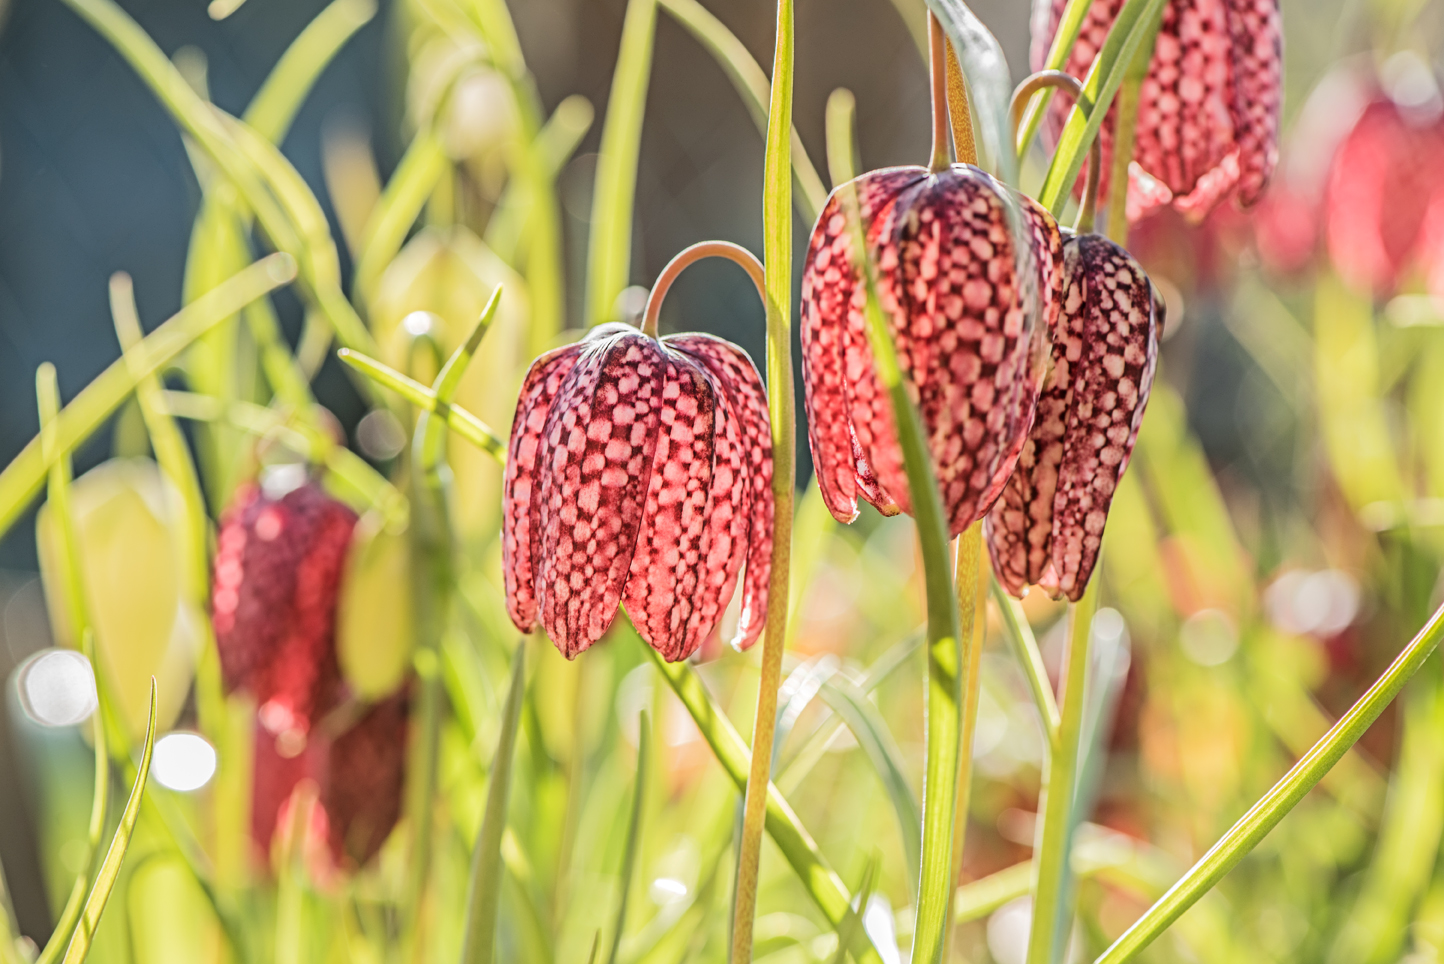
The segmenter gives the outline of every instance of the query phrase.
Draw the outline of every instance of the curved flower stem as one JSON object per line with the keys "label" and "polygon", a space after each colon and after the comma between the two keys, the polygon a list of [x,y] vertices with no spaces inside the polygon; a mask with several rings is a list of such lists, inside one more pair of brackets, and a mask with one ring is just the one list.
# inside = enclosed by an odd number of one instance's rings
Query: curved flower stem
{"label": "curved flower stem", "polygon": [[[1016,136],[1024,111],[1032,96],[1039,90],[1055,88],[1068,91],[1077,103],[1082,104],[1085,112],[1090,112],[1092,105],[1079,81],[1065,72],[1058,70],[1045,70],[1033,74],[1023,80],[1014,91],[1010,108],[1011,122]],[[1094,227],[1102,167],[1101,139],[1095,138],[1090,147],[1084,194],[1075,223],[1075,230],[1080,234],[1091,233]],[[1135,86],[1134,118],[1136,121],[1136,98],[1137,90]]]}
{"label": "curved flower stem", "polygon": [[641,323],[641,332],[657,339],[661,305],[672,284],[684,269],[700,260],[710,257],[720,257],[730,260],[739,265],[746,271],[756,287],[763,304],[767,305],[767,295],[765,270],[761,262],[750,251],[734,243],[723,241],[707,241],[694,244],[682,250],[665,266],[649,293]]}
{"label": "curved flower stem", "polygon": [[1096,960],[1095,964],[1121,964],[1132,959],[1204,895],[1247,855],[1355,744],[1444,638],[1444,607],[1439,608],[1382,675],[1350,709],[1207,853]]}
{"label": "curved flower stem", "polygon": [[949,167],[949,152],[948,148],[949,130],[947,70],[947,41],[941,24],[930,10],[928,14],[929,36],[929,60],[931,91],[932,125],[932,139],[929,169],[931,173],[937,173]]}
{"label": "curved flower stem", "polygon": [[1055,741],[1059,725],[1059,710],[1036,640],[1019,601],[1010,596],[994,577],[991,581],[991,594],[1001,614],[1006,636],[1029,684],[1049,746]]}
{"label": "curved flower stem", "polygon": [[1060,959],[1061,943],[1066,939],[1067,928],[1059,924],[1068,918],[1059,904],[1067,891],[1066,880],[1073,827],[1073,806],[1085,696],[1085,680],[1093,616],[1097,602],[1098,580],[1093,579],[1079,602],[1069,607],[1069,633],[1060,688],[1062,694],[1059,724],[1051,744],[1044,779],[1041,820],[1034,852],[1033,912],[1027,959],[1028,964],[1052,964]]}
{"label": "curved flower stem", "polygon": [[774,499],[773,544],[761,670],[739,851],[732,937],[731,964],[748,964],[751,959],[758,870],[767,804],[776,717],[776,707],[788,616],[791,540],[795,491],[795,422],[790,320],[792,267],[791,134],[794,30],[792,0],[778,0],[770,107],[764,167],[764,248],[767,331],[767,382],[773,456],[772,490]]}

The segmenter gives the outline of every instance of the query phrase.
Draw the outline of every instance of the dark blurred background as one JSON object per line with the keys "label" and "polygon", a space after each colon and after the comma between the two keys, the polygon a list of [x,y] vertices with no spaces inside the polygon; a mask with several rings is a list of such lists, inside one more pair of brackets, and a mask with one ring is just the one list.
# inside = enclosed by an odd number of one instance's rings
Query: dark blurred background
{"label": "dark blurred background", "polygon": [[[107,305],[107,278],[120,269],[133,276],[143,322],[148,330],[179,309],[185,249],[201,195],[176,127],[128,65],[60,0],[0,0],[0,465],[7,464],[36,432],[35,367],[47,360],[57,364],[63,398],[68,400],[120,355]],[[694,241],[722,237],[761,251],[762,139],[726,76],[689,34],[661,12],[652,75],[668,79],[650,86],[640,163],[632,282],[647,285],[676,251]],[[795,122],[817,167],[825,174],[822,109],[831,90],[844,85],[857,94],[860,153],[865,167],[923,162],[929,143],[925,69],[916,41],[922,18],[922,0],[797,0]],[[324,0],[250,0],[223,22],[210,19],[204,0],[120,0],[169,56],[203,54],[212,100],[239,114],[288,44],[324,6]],[[345,121],[365,125],[384,176],[402,149],[403,76],[389,2],[352,40],[320,78],[282,149],[330,211],[321,175],[321,138],[325,125]],[[570,94],[582,94],[604,111],[621,29],[625,0],[512,0],[512,13],[547,111]],[[712,262],[689,271],[672,291],[665,324],[728,335],[762,358],[762,314],[749,284],[732,267]],[[42,597],[37,581],[32,512],[0,539],[0,680],[25,656],[49,642]],[[24,932],[42,943],[49,929],[19,768],[0,712],[0,854]],[[561,180],[572,325],[577,325],[599,117]],[[709,5],[765,66],[771,62],[774,5],[768,0],[727,0]],[[1028,5],[1020,0],[984,0],[973,5],[1003,43],[1016,79],[1026,68]],[[358,400],[332,362],[317,381],[317,395],[349,425],[361,414]],[[76,457],[80,473],[109,454],[111,433],[103,430]],[[299,329],[299,306],[282,298],[278,304],[292,339]],[[810,225],[798,223],[795,249],[800,255]]]}

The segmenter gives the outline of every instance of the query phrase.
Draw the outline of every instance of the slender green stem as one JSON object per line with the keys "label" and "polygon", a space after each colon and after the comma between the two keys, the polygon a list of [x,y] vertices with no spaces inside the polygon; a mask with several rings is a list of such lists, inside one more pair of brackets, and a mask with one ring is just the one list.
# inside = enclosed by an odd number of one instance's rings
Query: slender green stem
{"label": "slender green stem", "polygon": [[707,241],[694,244],[680,252],[666,265],[649,292],[641,322],[641,331],[654,338],[658,337],[661,306],[670,287],[683,270],[692,264],[707,257],[718,257],[733,261],[745,270],[756,287],[763,304],[767,304],[766,272],[762,264],[749,250],[730,242],[720,241]]}
{"label": "slender green stem", "polygon": [[1073,802],[1085,701],[1085,681],[1093,616],[1099,585],[1094,579],[1079,602],[1070,606],[1068,643],[1060,685],[1062,695],[1059,726],[1050,748],[1044,779],[1042,813],[1035,850],[1035,874],[1033,886],[1033,909],[1027,959],[1028,964],[1056,964],[1066,941],[1068,928],[1060,925],[1069,916],[1059,904],[1068,888],[1066,882],[1073,827]]}
{"label": "slender green stem", "polygon": [[[1062,70],[1066,65],[1087,13],[1091,5],[1091,0],[1068,0],[1060,18],[1058,29],[1053,38],[1044,66],[1044,70]],[[1040,125],[1053,93],[1053,88],[1043,88],[1030,97],[1028,110],[1020,133],[1016,135],[1017,151],[1020,157],[1025,154]]]}
{"label": "slender green stem", "polygon": [[617,961],[627,914],[628,899],[635,870],[640,841],[641,818],[645,804],[648,754],[651,727],[648,714],[643,710],[639,718],[635,786],[620,878],[620,890],[616,919],[606,964],[613,964]]}
{"label": "slender green stem", "polygon": [[929,65],[931,92],[932,138],[929,166],[929,172],[934,173],[946,170],[949,165],[949,126],[947,76],[947,43],[942,26],[931,10],[928,14],[929,40]]}
{"label": "slender green stem", "polygon": [[1019,601],[1010,596],[994,578],[991,582],[991,593],[1001,615],[1007,639],[1027,680],[1044,729],[1045,738],[1050,746],[1056,739],[1059,726],[1059,709],[1034,634]]}
{"label": "slender green stem", "polygon": [[748,964],[752,958],[752,931],[756,908],[758,873],[770,782],[778,689],[787,634],[792,531],[795,493],[795,422],[790,320],[792,271],[791,132],[793,77],[793,0],[778,0],[772,87],[764,166],[764,250],[767,328],[767,383],[773,459],[773,545],[761,669],[739,850],[731,950],[731,964]]}
{"label": "slender green stem", "polygon": [[[981,655],[985,637],[986,613],[981,576],[982,554],[982,520],[971,525],[956,541],[956,580],[960,635],[963,645],[959,750],[956,802],[956,822],[953,835],[953,873],[949,883],[960,877],[970,802],[972,750],[975,738],[980,695]],[[948,947],[954,916],[951,905],[944,907],[944,947]]]}
{"label": "slender green stem", "polygon": [[832,184],[837,186],[853,179],[856,175],[857,160],[855,147],[854,128],[856,101],[852,92],[844,88],[838,88],[831,93],[827,102],[825,115],[826,148],[829,173]]}
{"label": "slender green stem", "polygon": [[1337,723],[1176,883],[1097,959],[1096,964],[1119,964],[1132,959],[1224,877],[1241,859],[1249,853],[1352,747],[1432,653],[1444,635],[1444,607],[1439,608],[1383,674]]}

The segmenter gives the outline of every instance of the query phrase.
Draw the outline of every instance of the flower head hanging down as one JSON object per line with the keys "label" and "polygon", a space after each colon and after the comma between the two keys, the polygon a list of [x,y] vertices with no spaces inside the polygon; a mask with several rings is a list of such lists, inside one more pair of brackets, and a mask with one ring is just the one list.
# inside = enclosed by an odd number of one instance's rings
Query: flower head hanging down
{"label": "flower head hanging down", "polygon": [[[1140,217],[1150,207],[1167,203],[1192,216],[1201,217],[1230,194],[1245,206],[1258,199],[1278,160],[1277,146],[1282,95],[1282,24],[1278,0],[1170,0],[1164,10],[1148,72],[1141,87],[1130,191],[1130,221]],[[1080,78],[1086,75],[1125,0],[1093,0],[1063,71]],[[1067,0],[1035,0],[1032,57],[1033,70],[1042,70]],[[1116,108],[1099,133],[1104,147],[1104,177],[1109,170]],[[1049,125],[1057,132],[1071,106],[1071,99],[1054,98]]]}
{"label": "flower head hanging down", "polygon": [[[1061,237],[1052,217],[1028,198],[1015,198],[992,177],[970,165],[956,165],[933,174],[918,166],[872,171],[852,181],[899,363],[923,420],[952,535],[957,535],[986,511],[1011,473],[1029,428],[1041,375],[1039,340],[1059,307]],[[830,197],[813,230],[802,281],[801,324],[809,442],[821,493],[834,516],[845,523],[856,517],[858,493],[886,516],[910,509],[909,492],[889,399],[876,373],[864,323],[865,292],[859,281],[842,194],[847,184]],[[1016,251],[1007,210],[1017,202],[1030,244]]]}
{"label": "flower head hanging down", "polygon": [[1020,597],[1028,584],[1039,584],[1052,593],[1079,600],[1091,577],[1112,497],[1131,457],[1155,372],[1161,308],[1146,274],[1125,250],[1102,236],[1087,233],[1064,242],[1064,302],[1053,333],[1052,366],[1038,403],[1037,415],[1014,474],[988,516],[986,534],[994,570],[1002,586]]}
{"label": "flower head hanging down", "polygon": [[508,610],[518,628],[528,633],[539,621],[560,651],[571,659],[600,639],[623,603],[641,637],[672,662],[692,655],[716,626],[734,592],[745,560],[741,617],[734,645],[745,649],[760,635],[766,604],[772,541],[772,450],[766,401],[760,379],[747,353],[726,341],[700,333],[656,338],[619,323],[594,328],[582,342],[552,351],[534,362],[523,384],[513,424],[503,488],[503,554]]}

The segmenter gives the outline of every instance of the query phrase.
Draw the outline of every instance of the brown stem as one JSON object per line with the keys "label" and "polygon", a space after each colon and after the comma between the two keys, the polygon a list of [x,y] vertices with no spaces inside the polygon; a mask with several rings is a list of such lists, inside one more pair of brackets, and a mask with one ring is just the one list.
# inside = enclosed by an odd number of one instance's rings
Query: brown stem
{"label": "brown stem", "polygon": [[739,265],[748,273],[765,305],[766,301],[764,267],[757,257],[745,248],[730,242],[720,241],[707,241],[693,244],[677,254],[664,268],[648,295],[640,327],[644,334],[657,338],[661,305],[670,287],[683,270],[698,261],[708,257],[720,257],[730,260]]}
{"label": "brown stem", "polygon": [[949,153],[948,148],[949,126],[947,98],[946,41],[942,26],[932,11],[928,13],[932,120],[932,145],[929,169],[932,174],[948,169],[949,164]]}
{"label": "brown stem", "polygon": [[[1015,90],[1011,100],[1010,113],[1013,130],[1015,137],[1025,108],[1034,93],[1045,88],[1058,88],[1066,91],[1087,111],[1091,110],[1092,104],[1084,95],[1083,86],[1078,80],[1065,72],[1057,70],[1044,70],[1031,75],[1023,80]],[[1102,169],[1101,138],[1094,138],[1090,151],[1084,194],[1074,229],[1080,233],[1091,233],[1094,225]]]}

